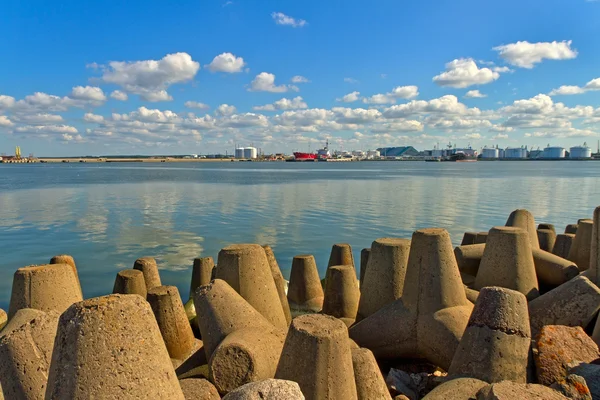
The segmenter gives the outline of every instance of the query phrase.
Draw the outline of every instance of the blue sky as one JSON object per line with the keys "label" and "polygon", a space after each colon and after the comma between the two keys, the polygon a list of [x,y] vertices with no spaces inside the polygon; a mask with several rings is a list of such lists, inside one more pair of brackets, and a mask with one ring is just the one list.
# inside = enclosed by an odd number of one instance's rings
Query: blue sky
{"label": "blue sky", "polygon": [[483,2],[466,0],[409,2],[396,0],[346,1],[287,0],[271,1],[108,1],[98,2],[33,0],[25,2],[6,2],[0,15],[0,55],[0,151],[11,155],[18,144],[24,152],[38,155],[169,154],[232,152],[235,145],[261,147],[266,153],[316,149],[328,139],[334,148],[348,150],[410,144],[421,150],[451,141],[459,146],[572,146],[586,142],[595,150],[600,128],[600,1],[572,0]]}

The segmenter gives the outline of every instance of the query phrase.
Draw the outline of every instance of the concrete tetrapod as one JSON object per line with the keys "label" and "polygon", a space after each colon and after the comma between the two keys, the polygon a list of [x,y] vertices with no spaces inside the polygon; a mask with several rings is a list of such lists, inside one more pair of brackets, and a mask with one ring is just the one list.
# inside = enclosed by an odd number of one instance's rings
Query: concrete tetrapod
{"label": "concrete tetrapod", "polygon": [[369,257],[371,253],[371,248],[365,248],[361,250],[361,255],[360,266],[359,277],[360,287],[362,291],[362,286],[364,281],[364,277],[368,266],[368,263]]}
{"label": "concrete tetrapod", "polygon": [[298,311],[320,312],[323,308],[324,292],[321,284],[315,259],[312,255],[297,255],[293,259],[287,297],[291,308]]}
{"label": "concrete tetrapod", "polygon": [[438,386],[421,399],[424,400],[470,400],[474,399],[478,391],[483,387],[487,386],[488,383],[477,379],[469,378],[456,378],[448,381]]}
{"label": "concrete tetrapod", "polygon": [[580,271],[584,271],[590,268],[592,238],[593,230],[593,220],[586,219],[579,222],[577,231],[569,252],[568,259],[576,263]]}
{"label": "concrete tetrapod", "polygon": [[434,228],[418,230],[413,234],[403,294],[401,298],[387,305],[375,313],[356,324],[350,330],[350,336],[362,347],[370,348],[377,358],[425,358],[434,364],[447,370],[467,324],[473,305],[467,299],[453,252],[452,245],[448,232],[443,229]]}
{"label": "concrete tetrapod", "polygon": [[180,386],[185,397],[185,400],[220,400],[221,398],[219,394],[214,385],[205,379],[199,378],[187,378],[179,381]]}
{"label": "concrete tetrapod", "polygon": [[556,233],[554,230],[546,229],[538,229],[537,232],[538,240],[540,249],[548,252],[552,252],[556,241]]}
{"label": "concrete tetrapod", "polygon": [[568,224],[565,228],[565,232],[563,233],[570,234],[576,234],[578,228],[578,224]]}
{"label": "concrete tetrapod", "polygon": [[515,227],[520,228],[526,231],[529,238],[532,249],[540,249],[536,228],[534,216],[528,210],[522,209],[517,209],[511,213],[505,225],[505,226],[510,227]]}
{"label": "concrete tetrapod", "polygon": [[302,392],[307,400],[334,400],[338,399],[357,400],[357,391],[354,376],[352,358],[347,328],[342,321],[326,315],[308,314],[295,318],[290,326],[276,372],[275,378],[294,381],[298,383]]}
{"label": "concrete tetrapod", "polygon": [[465,233],[461,242],[461,246],[467,245],[478,244],[485,244],[486,240],[487,240],[488,232],[465,232]]}
{"label": "concrete tetrapod", "polygon": [[245,384],[274,377],[284,343],[286,332],[282,330],[270,332],[255,328],[244,328],[233,332],[226,337],[214,351],[209,362],[209,368],[210,378],[219,392],[225,394]]}
{"label": "concrete tetrapod", "polygon": [[8,321],[8,316],[6,312],[2,309],[0,309],[0,332],[5,327]]}
{"label": "concrete tetrapod", "polygon": [[271,271],[275,285],[277,289],[278,294],[283,311],[288,325],[290,324],[292,319],[289,305],[286,292],[286,283],[275,257],[274,253],[272,249],[269,245],[262,246],[265,251]]}
{"label": "concrete tetrapod", "polygon": [[382,238],[376,240],[372,243],[368,266],[363,282],[360,288],[360,299],[358,309],[357,320],[361,320],[374,313],[384,306],[401,297],[403,290],[410,247],[410,240],[395,238]]}
{"label": "concrete tetrapod", "polygon": [[207,359],[209,360],[217,346],[232,332],[245,328],[254,328],[261,329],[265,332],[271,332],[276,328],[231,287],[224,280],[216,279],[209,284],[198,288],[194,295],[194,302],[198,318],[198,324],[202,337]]}
{"label": "concrete tetrapod", "polygon": [[472,244],[470,245],[465,245],[457,246],[454,250],[455,255],[459,270],[463,273],[476,277],[482,259],[486,244]]}
{"label": "concrete tetrapod", "polygon": [[350,265],[331,266],[328,270],[329,277],[327,279],[322,313],[341,319],[347,326],[352,325],[356,319],[360,296],[356,274],[354,267]]}
{"label": "concrete tetrapod", "polygon": [[358,400],[391,400],[391,396],[388,389],[375,358],[373,354],[370,350],[362,348],[352,349],[352,358],[355,380],[357,391]]}
{"label": "concrete tetrapod", "polygon": [[558,234],[556,238],[555,244],[552,253],[562,258],[567,259],[574,239],[576,234]]}
{"label": "concrete tetrapod", "polygon": [[131,269],[118,271],[113,288],[113,294],[136,294],[146,298],[147,294],[147,290],[143,273],[142,271]]}
{"label": "concrete tetrapod", "polygon": [[491,383],[506,380],[523,383],[527,383],[527,370],[531,336],[526,298],[522,293],[509,289],[497,287],[486,287],[481,290],[465,331],[448,371],[449,375],[475,378]]}
{"label": "concrete tetrapod", "polygon": [[344,265],[350,265],[355,269],[354,259],[351,246],[345,243],[340,244],[333,244],[328,264],[328,269],[333,266]]}
{"label": "concrete tetrapod", "polygon": [[194,293],[196,289],[200,287],[210,283],[212,274],[214,267],[214,261],[212,257],[206,257],[202,258],[195,258],[193,261],[192,277],[190,287],[190,292],[189,297],[192,298]]}
{"label": "concrete tetrapod", "polygon": [[479,290],[487,286],[496,286],[503,287],[521,292],[530,300],[539,296],[539,287],[528,233],[523,229],[515,227],[493,227],[490,232],[473,288]]}
{"label": "concrete tetrapod", "polygon": [[223,397],[223,400],[304,400],[305,398],[296,382],[277,379],[268,379],[262,381],[249,383],[236,389]]}
{"label": "concrete tetrapod", "polygon": [[147,291],[155,287],[162,286],[157,264],[154,258],[150,257],[143,257],[138,259],[134,263],[133,269],[142,271],[145,280]]}
{"label": "concrete tetrapod", "polygon": [[536,249],[532,251],[537,277],[540,285],[543,285],[547,288],[552,288],[560,285],[575,277],[579,274],[579,270],[576,264],[570,261],[548,252],[540,249]]}
{"label": "concrete tetrapod", "polygon": [[259,244],[240,244],[226,247],[219,252],[216,277],[225,281],[236,291],[255,309],[276,327],[286,329],[288,325],[278,292],[265,251]]}
{"label": "concrete tetrapod", "polygon": [[46,399],[66,399],[79,400],[95,398],[110,399],[164,399],[185,400],[150,305],[138,295],[110,295],[91,299],[73,305],[61,315],[54,347],[46,394]]}
{"label": "concrete tetrapod", "polygon": [[536,337],[540,330],[545,325],[555,325],[580,326],[584,328],[589,324],[600,309],[600,289],[585,276],[580,275],[535,299],[529,303],[529,312],[532,337]]}
{"label": "concrete tetrapod", "polygon": [[9,320],[19,309],[26,308],[32,308],[44,311],[56,310],[59,314],[64,311],[72,304],[82,300],[82,296],[78,281],[71,267],[66,264],[55,264],[51,265],[32,266],[20,268],[14,273],[11,296],[8,314]]}
{"label": "concrete tetrapod", "polygon": [[63,255],[65,254],[61,255],[58,255],[51,258],[49,264],[66,264],[70,266],[72,268],[79,286],[80,291],[82,290],[80,282],[76,265],[73,257],[69,255]]}
{"label": "concrete tetrapod", "polygon": [[539,223],[537,229],[539,230],[543,230],[547,229],[552,231],[556,233],[556,230],[554,225],[549,223]]}
{"label": "concrete tetrapod", "polygon": [[1,389],[6,399],[43,399],[46,390],[48,374],[59,315],[56,311],[42,312],[37,310],[27,315],[32,318],[21,319],[21,324],[3,332],[0,338],[0,377]]}
{"label": "concrete tetrapod", "polygon": [[593,226],[592,239],[590,259],[590,267],[592,279],[593,282],[598,285],[600,284],[600,206],[595,209],[593,217]]}

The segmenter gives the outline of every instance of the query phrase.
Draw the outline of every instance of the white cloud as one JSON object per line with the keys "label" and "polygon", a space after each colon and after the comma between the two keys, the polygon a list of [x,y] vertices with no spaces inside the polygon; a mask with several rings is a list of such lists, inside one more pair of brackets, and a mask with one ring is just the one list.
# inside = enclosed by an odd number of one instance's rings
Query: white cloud
{"label": "white cloud", "polygon": [[542,62],[544,59],[553,60],[563,60],[576,58],[578,54],[576,50],[571,48],[572,41],[552,42],[546,42],[530,43],[526,41],[520,41],[515,43],[494,47],[493,50],[498,51],[500,57],[512,65],[528,69],[533,68],[535,64]]}
{"label": "white cloud", "polygon": [[268,126],[268,119],[264,115],[252,113],[246,113],[244,114],[238,114],[232,115],[219,121],[219,126],[228,127],[238,128],[257,127],[264,127]]}
{"label": "white cloud", "polygon": [[78,130],[74,127],[66,125],[43,125],[33,126],[27,125],[25,126],[20,126],[15,128],[14,131],[18,133],[36,135],[45,135],[57,133],[67,133],[74,134],[78,133]]}
{"label": "white cloud", "polygon": [[495,72],[502,73],[507,73],[514,72],[514,70],[512,70],[508,67],[507,66],[503,66],[501,67],[494,67],[491,69]]}
{"label": "white cloud", "polygon": [[192,101],[186,101],[184,104],[185,107],[190,108],[194,108],[202,110],[210,108],[208,105],[200,102]]}
{"label": "white cloud", "polygon": [[356,84],[360,82],[359,81],[353,78],[347,77],[345,79],[344,77],[344,82],[352,84]]}
{"label": "white cloud", "polygon": [[2,95],[0,95],[0,109],[5,109],[13,107],[15,104],[15,98],[10,96]]}
{"label": "white cloud", "polygon": [[5,127],[12,126],[13,124],[13,122],[5,116],[0,116],[0,127]]}
{"label": "white cloud", "polygon": [[363,103],[368,104],[390,104],[395,103],[396,99],[391,96],[387,94],[376,94],[369,97],[363,98]]}
{"label": "white cloud", "polygon": [[227,52],[219,55],[215,57],[211,63],[206,66],[211,72],[215,72],[236,73],[242,72],[243,68],[246,64],[242,57],[237,57],[231,53]]}
{"label": "white cloud", "polygon": [[119,90],[114,90],[110,95],[110,97],[116,100],[121,101],[127,101],[128,99],[128,95],[125,93]]}
{"label": "white cloud", "polygon": [[270,73],[264,72],[260,72],[251,83],[249,91],[263,91],[277,93],[281,93],[289,91],[298,91],[298,87],[291,85],[275,85],[275,75]]}
{"label": "white cloud", "polygon": [[258,106],[252,108],[255,110],[270,111],[283,110],[300,109],[304,109],[308,108],[306,103],[300,95],[292,99],[283,98],[274,102],[273,104],[269,104],[262,106]]}
{"label": "white cloud", "polygon": [[61,115],[45,113],[25,114],[22,113],[15,116],[15,120],[21,123],[36,125],[40,125],[55,124],[63,122],[63,118]]}
{"label": "white cloud", "polygon": [[478,90],[470,90],[465,94],[464,98],[484,98],[488,96],[484,94],[483,94]]}
{"label": "white cloud", "polygon": [[72,99],[88,101],[103,102],[107,99],[102,89],[98,87],[84,86],[86,87],[77,86],[72,88],[70,96]]}
{"label": "white cloud", "polygon": [[472,133],[470,134],[466,134],[459,137],[458,138],[458,139],[465,140],[478,140],[483,138],[483,136],[481,134],[477,133]]}
{"label": "white cloud", "polygon": [[215,111],[216,114],[220,116],[229,116],[235,114],[237,110],[235,106],[226,104],[221,104]]}
{"label": "white cloud", "polygon": [[400,120],[392,123],[388,123],[378,124],[374,125],[371,130],[372,133],[379,133],[402,132],[414,132],[423,131],[424,125],[420,121],[414,120]]}
{"label": "white cloud", "polygon": [[62,140],[68,142],[82,143],[86,141],[85,140],[80,134],[74,135],[66,133],[63,133],[61,136]]}
{"label": "white cloud", "polygon": [[474,85],[480,85],[489,83],[498,79],[500,74],[488,68],[479,68],[473,59],[467,58],[469,59],[456,59],[446,64],[446,71],[434,77],[433,81],[440,86],[444,87],[465,88]]}
{"label": "white cloud", "polygon": [[306,77],[298,75],[292,77],[291,82],[294,83],[308,83],[311,81],[306,78]]}
{"label": "white cloud", "polygon": [[399,86],[393,89],[392,90],[389,94],[389,95],[394,97],[396,98],[407,99],[411,99],[416,97],[419,95],[418,88],[418,87],[413,85],[411,86]]}
{"label": "white cloud", "polygon": [[86,113],[84,116],[84,121],[88,122],[99,123],[104,121],[104,117],[102,115],[98,115],[91,113]]}
{"label": "white cloud", "polygon": [[360,93],[361,92],[355,91],[354,92],[347,94],[340,98],[337,98],[336,101],[340,102],[344,102],[348,103],[357,101],[359,98]]}
{"label": "white cloud", "polygon": [[284,25],[291,26],[295,28],[298,27],[302,27],[306,25],[307,23],[308,22],[302,19],[296,19],[292,17],[286,15],[280,12],[273,12],[271,15],[277,25]]}
{"label": "white cloud", "polygon": [[375,109],[370,109],[356,108],[356,109],[341,107],[334,107],[330,110],[333,112],[333,118],[337,123],[344,124],[362,124],[372,122],[376,120],[381,116],[381,112]]}
{"label": "white cloud", "polygon": [[140,97],[144,100],[151,102],[171,101],[173,100],[172,96],[168,94],[169,93],[165,90],[160,90],[156,91],[150,91],[143,93],[140,94]]}
{"label": "white cloud", "polygon": [[577,86],[576,86],[565,85],[561,86],[557,89],[552,90],[549,94],[550,96],[561,95],[572,95],[584,93],[585,91],[584,89]]}
{"label": "white cloud", "polygon": [[499,140],[508,139],[509,137],[509,135],[507,134],[499,133],[495,135],[490,138],[494,140]]}
{"label": "white cloud", "polygon": [[584,88],[587,90],[600,90],[600,78],[597,78],[590,81],[586,84]]}
{"label": "white cloud", "polygon": [[383,112],[383,117],[391,119],[400,118],[404,118],[415,115],[424,114],[443,114],[452,115],[475,116],[479,116],[482,112],[477,108],[469,108],[465,105],[459,102],[456,96],[451,95],[447,95],[439,98],[428,101],[418,100],[413,100],[405,104],[395,105],[385,109]]}

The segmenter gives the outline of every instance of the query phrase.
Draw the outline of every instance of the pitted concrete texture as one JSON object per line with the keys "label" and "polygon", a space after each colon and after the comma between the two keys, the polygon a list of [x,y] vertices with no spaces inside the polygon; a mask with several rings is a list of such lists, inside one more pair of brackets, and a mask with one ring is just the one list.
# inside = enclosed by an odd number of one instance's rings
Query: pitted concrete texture
{"label": "pitted concrete texture", "polygon": [[377,358],[423,358],[445,369],[449,367],[453,356],[465,329],[473,306],[467,299],[453,252],[452,245],[448,232],[443,229],[434,228],[419,230],[413,234],[403,294],[401,298],[389,304],[370,316],[356,324],[350,330],[350,336],[362,347],[370,348]]}
{"label": "pitted concrete texture", "polygon": [[329,277],[327,281],[322,313],[341,319],[348,326],[352,325],[356,319],[360,297],[360,293],[354,267],[350,265],[331,266],[328,270]]}
{"label": "pitted concrete texture", "polygon": [[528,232],[517,227],[506,226],[508,227],[495,227],[491,229],[473,288],[477,290],[487,286],[496,286],[503,287],[521,292],[530,300],[539,296],[539,287]]}
{"label": "pitted concrete texture", "polygon": [[0,332],[0,337],[5,335],[22,326],[38,317],[40,317],[46,314],[45,312],[35,309],[25,308],[17,311]]}
{"label": "pitted concrete texture", "polygon": [[569,260],[560,257],[556,255],[540,249],[532,251],[537,276],[539,283],[551,287],[555,287],[560,285],[579,275],[579,270],[576,264]]}
{"label": "pitted concrete texture", "polygon": [[438,386],[426,395],[422,400],[469,400],[474,399],[478,391],[483,387],[488,385],[488,383],[474,378],[460,378],[456,379],[453,379]]}
{"label": "pitted concrete texture", "polygon": [[131,269],[126,269],[128,270],[118,271],[113,288],[113,294],[135,294],[139,295],[145,299],[147,295],[147,290],[143,273],[142,271]]}
{"label": "pitted concrete texture", "polygon": [[577,326],[585,327],[589,324],[600,309],[600,289],[587,278],[580,275],[539,297],[529,303],[529,311],[532,337],[536,337],[539,332],[544,325],[554,325]]}
{"label": "pitted concrete texture", "polygon": [[185,400],[150,305],[138,295],[110,295],[91,299],[72,305],[60,318],[48,381],[46,400],[65,399],[79,400],[95,398],[110,399],[164,399]]}
{"label": "pitted concrete texture", "polygon": [[475,290],[471,289],[466,286],[464,286],[465,290],[465,293],[467,298],[471,303],[475,304],[478,298],[479,294],[479,292]]}
{"label": "pitted concrete texture", "polygon": [[579,222],[577,231],[569,252],[568,259],[576,263],[580,271],[584,271],[590,268],[591,258],[591,253],[593,230],[593,220],[585,219]]}
{"label": "pitted concrete texture", "polygon": [[279,379],[296,381],[307,400],[331,400],[338,399],[357,400],[357,391],[354,376],[351,351],[349,344],[347,328],[342,321],[326,315],[309,314],[298,317],[293,320],[288,332],[275,377]]}
{"label": "pitted concrete texture", "polygon": [[300,400],[304,400],[305,398],[296,382],[278,379],[269,379],[261,381],[249,383],[231,392],[224,397],[223,400]]}
{"label": "pitted concrete texture", "polygon": [[223,340],[213,353],[209,363],[210,378],[220,393],[225,394],[245,384],[274,377],[286,335],[286,331],[275,331],[271,333],[261,329],[251,328],[244,328],[231,333]]}
{"label": "pitted concrete texture", "polygon": [[216,277],[225,281],[236,291],[254,308],[276,327],[286,329],[288,325],[286,318],[272,274],[270,266],[264,249],[259,244],[240,244],[226,247],[219,252]]}
{"label": "pitted concrete texture", "polygon": [[575,237],[575,234],[566,233],[564,234],[558,234],[556,240],[554,248],[552,253],[562,258],[567,259]]}
{"label": "pitted concrete texture", "polygon": [[492,383],[507,380],[523,383],[527,383],[527,369],[531,338],[526,298],[522,293],[504,288],[494,287],[486,287],[481,290],[465,331],[448,371],[449,375],[471,377]]}
{"label": "pitted concrete texture", "polygon": [[143,273],[147,290],[148,291],[155,287],[161,286],[161,280],[157,264],[154,258],[150,257],[144,257],[137,259],[134,263],[133,269],[139,270]]}
{"label": "pitted concrete texture", "polygon": [[197,378],[187,378],[179,381],[182,391],[186,400],[220,400],[221,398],[217,390],[214,385],[205,379]]}
{"label": "pitted concrete texture", "polygon": [[569,374],[565,379],[555,383],[550,386],[552,389],[556,390],[567,397],[573,400],[593,400],[593,398],[589,388],[588,388],[586,380],[582,377],[574,374]]}
{"label": "pitted concrete texture", "polygon": [[550,230],[556,233],[556,230],[554,225],[549,223],[539,223],[537,229],[539,230],[543,230],[545,229]]}
{"label": "pitted concrete texture", "polygon": [[73,257],[69,255],[58,255],[53,257],[52,257],[49,263],[50,264],[66,264],[70,266],[72,268],[78,283],[80,291],[82,290],[79,278],[77,269],[76,264]]}
{"label": "pitted concrete texture", "polygon": [[2,309],[0,309],[0,332],[5,327],[8,321],[8,317],[6,312]]}
{"label": "pitted concrete texture", "polygon": [[351,246],[345,243],[340,244],[333,244],[328,264],[328,268],[339,265],[351,265],[354,269],[355,267],[354,259]]}
{"label": "pitted concrete texture", "polygon": [[552,252],[556,241],[556,233],[554,230],[546,229],[537,229],[537,233],[540,249],[548,252]]}
{"label": "pitted concrete texture", "polygon": [[297,255],[293,259],[287,296],[290,306],[295,309],[315,312],[319,312],[323,309],[324,292],[320,280],[315,260],[312,255]]}
{"label": "pitted concrete texture", "polygon": [[289,305],[286,292],[286,283],[276,259],[272,248],[268,245],[263,246],[265,251],[271,271],[273,277],[282,308],[284,312],[287,324],[289,325],[292,319]]}
{"label": "pitted concrete texture", "polygon": [[66,264],[55,264],[51,265],[32,266],[19,269],[14,273],[11,297],[8,315],[9,319],[20,309],[25,308],[32,308],[46,311],[55,310],[60,314],[74,303],[82,300],[80,287],[72,268]]}
{"label": "pitted concrete texture", "polygon": [[391,396],[381,372],[374,356],[370,350],[362,348],[352,349],[352,360],[353,364],[355,381],[357,390],[358,400],[392,400]]}
{"label": "pitted concrete texture", "polygon": [[562,400],[567,400],[569,399],[556,391],[543,385],[535,384],[526,384],[504,381],[505,382],[495,383],[483,387],[477,394],[476,399],[479,400]]}
{"label": "pitted concrete texture", "polygon": [[4,397],[8,399],[43,399],[46,390],[48,374],[59,315],[56,311],[42,312],[38,311],[34,313],[26,313],[31,319],[26,320],[22,317],[20,326],[14,325],[9,331],[5,330],[0,338],[0,380]]}
{"label": "pitted concrete texture", "polygon": [[592,276],[592,281],[599,286],[600,282],[600,206],[594,210],[592,239],[590,259],[590,268]]}
{"label": "pitted concrete texture", "polygon": [[206,257],[202,258],[195,258],[193,262],[192,277],[190,287],[190,298],[192,298],[194,293],[196,289],[202,286],[209,284],[212,279],[211,278],[214,267],[214,261],[212,257]]}
{"label": "pitted concrete texture", "polygon": [[170,357],[177,359],[181,359],[190,353],[194,345],[194,336],[183,306],[177,287],[173,286],[158,286],[148,291],[147,299],[155,316],[156,320]]}
{"label": "pitted concrete texture", "polygon": [[505,226],[510,227],[517,227],[522,229],[526,231],[529,238],[532,249],[540,249],[539,244],[536,227],[535,220],[532,214],[528,210],[522,209],[517,209],[511,213],[505,225]]}
{"label": "pitted concrete texture", "polygon": [[570,224],[565,227],[565,232],[563,233],[570,234],[574,234],[574,236],[577,232],[578,226],[578,224]]}
{"label": "pitted concrete texture", "polygon": [[395,238],[383,238],[375,240],[372,244],[370,256],[366,274],[360,288],[360,299],[357,319],[360,320],[365,318],[374,313],[384,306],[401,297],[403,290],[410,247],[410,240]]}
{"label": "pitted concrete texture", "polygon": [[455,255],[459,270],[463,273],[465,273],[472,276],[476,276],[482,259],[486,244],[472,244],[468,245],[464,245],[458,246],[453,250]]}
{"label": "pitted concrete texture", "polygon": [[260,329],[271,332],[275,327],[268,321],[231,287],[224,280],[216,279],[208,285],[200,287],[195,293],[194,302],[198,318],[198,323],[203,341],[207,359],[211,358],[212,354],[217,347],[228,335],[237,330],[250,327]]}

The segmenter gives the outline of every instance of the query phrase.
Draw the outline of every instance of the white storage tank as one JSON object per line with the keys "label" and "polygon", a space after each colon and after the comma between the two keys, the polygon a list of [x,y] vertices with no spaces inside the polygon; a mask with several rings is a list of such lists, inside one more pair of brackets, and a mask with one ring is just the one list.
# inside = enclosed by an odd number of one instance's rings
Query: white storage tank
{"label": "white storage tank", "polygon": [[499,158],[499,150],[495,148],[484,148],[482,151],[482,158],[487,159],[495,159]]}
{"label": "white storage tank", "polygon": [[371,150],[367,151],[367,158],[370,159],[379,158],[380,156],[380,151],[376,150]]}
{"label": "white storage tank", "polygon": [[520,147],[522,148],[507,148],[504,153],[504,157],[508,159],[523,159],[527,158],[527,149]]}
{"label": "white storage tank", "polygon": [[564,148],[560,147],[551,147],[549,146],[544,149],[543,153],[542,158],[547,159],[558,159],[565,158],[566,154],[566,150]]}
{"label": "white storage tank", "polygon": [[253,147],[247,147],[243,149],[243,154],[244,158],[249,159],[256,159],[257,157],[257,149]]}
{"label": "white storage tank", "polygon": [[591,148],[590,148],[585,145],[583,146],[579,146],[571,147],[570,150],[570,158],[573,159],[582,159],[591,158],[592,154]]}
{"label": "white storage tank", "polygon": [[235,151],[235,158],[238,159],[242,159],[246,157],[244,157],[244,153],[245,149],[242,147],[240,148],[236,148]]}

